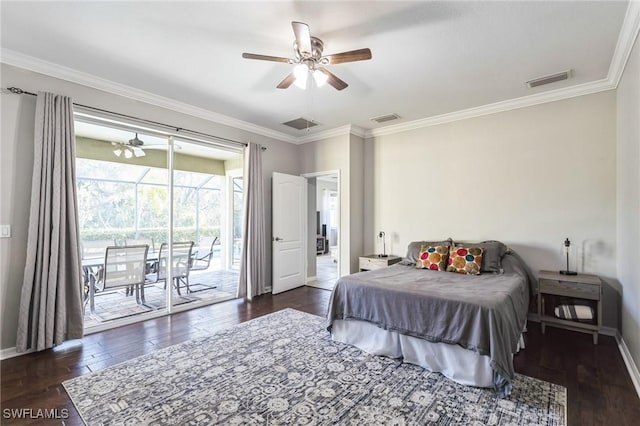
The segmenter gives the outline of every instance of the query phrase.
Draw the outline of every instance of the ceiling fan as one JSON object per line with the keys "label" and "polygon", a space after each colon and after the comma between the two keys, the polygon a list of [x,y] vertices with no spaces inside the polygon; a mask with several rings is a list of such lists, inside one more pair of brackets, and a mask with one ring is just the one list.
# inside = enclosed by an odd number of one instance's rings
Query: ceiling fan
{"label": "ceiling fan", "polygon": [[112,142],[112,145],[115,147],[113,151],[114,154],[119,157],[123,155],[126,158],[138,157],[142,157],[146,155],[141,147],[145,144],[143,141],[139,139],[138,134],[139,133],[135,133],[135,137],[127,142]]}
{"label": "ceiling fan", "polygon": [[[167,149],[166,145],[157,144],[153,145],[145,145],[144,141],[138,138],[138,133],[135,133],[135,137],[126,142],[111,142],[114,147],[113,153],[118,157],[123,156],[128,159],[134,157],[143,157],[146,155],[143,149]],[[178,150],[182,147],[174,143],[174,150]]]}
{"label": "ceiling fan", "polygon": [[247,53],[242,54],[242,58],[296,64],[293,71],[278,84],[277,88],[285,89],[294,84],[301,88],[305,89],[309,74],[312,75],[317,85],[321,86],[327,82],[337,90],[344,90],[348,84],[326,69],[323,65],[330,65],[372,59],[371,50],[367,48],[323,56],[324,43],[318,38],[310,35],[309,26],[305,23],[293,21],[292,26],[295,36],[295,40],[293,44],[294,58],[289,58]]}

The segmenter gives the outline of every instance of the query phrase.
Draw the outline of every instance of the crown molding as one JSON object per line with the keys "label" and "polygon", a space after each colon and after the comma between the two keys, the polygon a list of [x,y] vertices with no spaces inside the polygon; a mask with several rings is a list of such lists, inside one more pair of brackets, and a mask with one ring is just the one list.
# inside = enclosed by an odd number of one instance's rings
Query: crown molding
{"label": "crown molding", "polygon": [[640,31],[640,1],[636,0],[629,1],[629,3],[618,39],[608,74],[608,79],[617,87],[621,78],[634,45]]}
{"label": "crown molding", "polygon": [[138,101],[144,102],[231,127],[278,140],[295,144],[302,144],[337,136],[351,134],[365,138],[387,135],[488,115],[610,90],[617,88],[635,41],[640,31],[640,0],[630,0],[606,79],[596,81],[471,108],[374,129],[366,129],[353,125],[347,125],[301,136],[294,136],[191,105],[137,89],[13,51],[8,49],[1,49],[0,62],[4,63],[108,92]]}
{"label": "crown molding", "polygon": [[366,130],[358,126],[352,125],[345,125],[339,127],[303,136],[297,137],[297,144],[302,144],[329,138],[337,136],[341,136],[348,135],[352,134],[363,138],[366,137]]}
{"label": "crown molding", "polygon": [[356,136],[363,138],[365,138],[367,133],[367,130],[361,127],[355,125],[351,125],[351,131],[350,133]]}
{"label": "crown molding", "polygon": [[406,131],[443,124],[466,119],[493,114],[566,99],[613,89],[616,87],[607,79],[597,81],[583,84],[504,101],[444,114],[411,121],[370,130],[366,132],[366,137],[373,137],[393,134]]}
{"label": "crown molding", "polygon": [[440,115],[370,130],[366,131],[366,137],[373,137],[393,134],[406,131],[497,113],[571,98],[600,92],[617,88],[619,82],[636,39],[640,30],[640,0],[631,0],[627,9],[606,79],[591,82],[527,96],[485,105]]}
{"label": "crown molding", "polygon": [[0,58],[0,62],[74,83],[115,94],[123,97],[161,107],[224,125],[286,142],[296,143],[298,138],[293,136],[208,110],[118,83],[70,68],[36,58],[8,49],[2,48]]}

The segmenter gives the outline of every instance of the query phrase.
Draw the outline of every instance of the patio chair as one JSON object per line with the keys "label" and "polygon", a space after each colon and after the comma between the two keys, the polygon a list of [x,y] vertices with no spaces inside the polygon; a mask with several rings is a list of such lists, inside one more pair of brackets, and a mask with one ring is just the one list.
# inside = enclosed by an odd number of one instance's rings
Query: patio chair
{"label": "patio chair", "polygon": [[201,253],[200,248],[192,254],[190,269],[193,271],[205,270],[209,268],[214,251],[214,247],[218,241],[218,237],[215,237],[212,241],[210,246],[206,252]]}
{"label": "patio chair", "polygon": [[138,245],[145,244],[149,246],[149,253],[154,253],[157,251],[156,250],[153,238],[141,238],[137,239],[126,239],[125,241],[125,245]]}
{"label": "patio chair", "polygon": [[[103,291],[116,288],[125,288],[128,295],[134,291],[136,296],[136,302],[140,305],[146,306],[140,289],[142,288],[145,282],[145,272],[148,249],[148,245],[136,245],[134,246],[110,246],[106,248],[104,264],[98,275],[98,281]],[[94,302],[97,284],[89,286],[89,296],[90,310],[91,314],[99,318],[95,311],[95,304]]]}
{"label": "patio chair", "polygon": [[[173,243],[172,283],[176,288],[178,294],[181,295],[181,283],[186,287],[187,294],[191,292],[189,285],[189,277],[191,253],[194,245],[192,240],[187,242],[177,242]],[[165,281],[165,290],[166,288],[168,257],[168,243],[162,243],[159,249],[158,256],[158,260],[156,264],[153,268],[153,272],[147,275],[147,283],[155,283]]]}
{"label": "patio chair", "polygon": [[[214,251],[214,247],[217,243],[219,239],[216,236],[212,241],[210,246],[206,252],[201,252],[198,250],[192,254],[190,269],[192,271],[203,271],[209,269],[210,264],[213,256]],[[205,289],[214,289],[218,287],[215,285],[210,285],[202,283],[194,283],[194,285],[205,287]],[[203,291],[201,290],[193,290],[196,291]]]}
{"label": "patio chair", "polygon": [[103,239],[101,240],[84,240],[80,242],[82,257],[83,259],[94,258],[103,258],[105,255],[105,251],[107,247],[112,246],[117,246],[115,239]]}

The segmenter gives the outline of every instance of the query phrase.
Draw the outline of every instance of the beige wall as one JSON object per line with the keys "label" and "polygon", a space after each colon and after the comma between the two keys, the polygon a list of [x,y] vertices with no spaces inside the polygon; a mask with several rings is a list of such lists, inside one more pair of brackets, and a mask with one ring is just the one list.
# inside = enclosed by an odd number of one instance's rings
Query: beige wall
{"label": "beige wall", "polygon": [[350,268],[351,273],[359,271],[359,257],[365,254],[364,245],[364,200],[365,196],[364,189],[364,139],[358,136],[351,134],[349,137],[349,184],[350,188],[349,197],[349,209],[350,227],[349,231],[350,239]]}
{"label": "beige wall", "polygon": [[[209,133],[231,139],[261,143],[269,149],[263,155],[267,236],[271,237],[271,172],[295,174],[340,170],[341,276],[357,270],[358,255],[377,252],[375,236],[380,229],[387,233],[387,252],[404,256],[409,240],[450,237],[468,240],[499,239],[519,251],[533,270],[563,268],[560,245],[566,236],[574,242],[577,254],[572,265],[581,272],[597,273],[605,278],[605,325],[620,328],[637,366],[640,362],[640,276],[636,267],[640,234],[640,134],[639,48],[637,42],[617,93],[612,91],[364,140],[353,135],[344,135],[296,146],[57,79],[2,64],[2,87],[17,86],[30,91],[46,90],[72,96],[76,102]],[[0,224],[12,224],[12,239],[0,239],[0,318],[2,322],[0,348],[14,347],[18,303],[25,257],[33,155],[32,141],[35,98],[2,94],[2,150]],[[266,276],[271,277],[270,261]]]}
{"label": "beige wall", "polygon": [[339,244],[340,248],[339,267],[339,276],[350,274],[349,230],[350,224],[348,207],[349,201],[349,139],[348,135],[341,135],[314,142],[307,143],[299,146],[301,167],[302,173],[312,173],[339,170],[339,177],[340,229]]}
{"label": "beige wall", "polygon": [[363,176],[363,139],[354,135],[346,134],[300,145],[300,156],[303,173],[313,173],[339,170],[339,195],[340,213],[339,236],[339,275],[343,276],[358,271],[358,257],[363,254],[363,233],[362,216],[364,195]]}
{"label": "beige wall", "polygon": [[[0,304],[1,326],[0,349],[15,347],[15,332],[17,325],[18,306],[25,262],[32,168],[33,164],[33,138],[35,98],[25,95],[21,96],[3,93],[1,97],[2,118],[2,164],[0,188],[1,205],[0,210],[0,224],[12,224],[12,238],[0,240]],[[71,96],[76,103],[87,105],[206,133],[233,140],[259,143],[268,148],[263,154],[263,176],[265,188],[265,217],[267,237],[271,240],[271,176],[273,171],[294,174],[299,174],[298,148],[294,145],[173,111],[87,87],[2,64],[1,69],[1,87],[15,86],[31,92],[46,91]],[[271,285],[271,265],[269,261],[267,273],[268,280],[267,286]],[[271,244],[267,245],[267,256],[271,258]]]}
{"label": "beige wall", "polygon": [[637,38],[617,91],[617,125],[618,137],[617,156],[618,160],[617,175],[617,228],[618,278],[622,285],[622,304],[621,309],[622,325],[621,330],[623,338],[636,365],[640,367],[640,270],[638,264],[640,257],[640,43]]}
{"label": "beige wall", "polygon": [[601,93],[385,136],[368,139],[365,158],[369,169],[365,205],[374,212],[365,234],[365,250],[374,252],[375,230],[385,230],[387,237],[387,248],[391,254],[404,255],[409,242],[414,240],[452,238],[460,240],[500,239],[519,252],[535,272],[540,269],[558,270],[563,268],[561,245],[566,236],[570,238],[579,252],[579,261],[571,266],[581,271],[600,274],[607,280],[605,312],[605,325],[616,327],[618,323],[617,305],[619,297],[616,277],[616,164],[615,91]]}

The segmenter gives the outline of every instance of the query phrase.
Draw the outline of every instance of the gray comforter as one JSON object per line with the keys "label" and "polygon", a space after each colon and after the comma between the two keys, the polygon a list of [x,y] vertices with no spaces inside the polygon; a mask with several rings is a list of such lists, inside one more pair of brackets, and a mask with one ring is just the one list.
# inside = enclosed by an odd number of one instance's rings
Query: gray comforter
{"label": "gray comforter", "polygon": [[400,264],[383,269],[358,273],[340,278],[332,293],[328,310],[329,332],[335,319],[355,319],[370,322],[384,329],[436,342],[455,344],[489,357],[494,371],[494,385],[502,395],[510,394],[514,372],[511,355],[516,352],[520,335],[524,327],[528,308],[530,280],[530,272],[518,257],[506,254],[501,262],[505,273],[497,274],[467,275],[448,272],[433,271]]}

